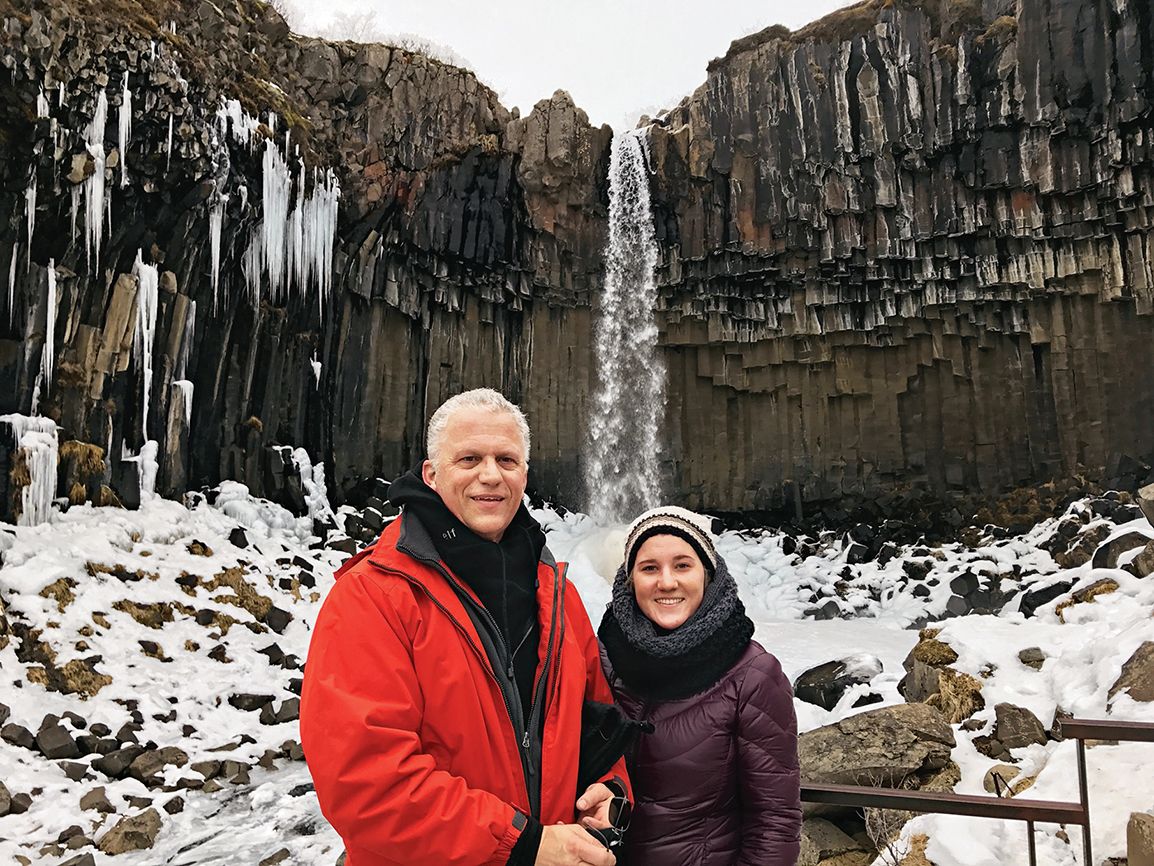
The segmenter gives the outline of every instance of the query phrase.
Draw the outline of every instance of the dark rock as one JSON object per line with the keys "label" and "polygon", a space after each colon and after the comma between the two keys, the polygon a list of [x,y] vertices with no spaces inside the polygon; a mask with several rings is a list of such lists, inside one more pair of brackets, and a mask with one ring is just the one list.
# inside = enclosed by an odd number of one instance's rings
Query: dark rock
{"label": "dark rock", "polygon": [[829,620],[837,618],[841,615],[841,606],[835,601],[831,599],[817,607],[811,608],[805,611],[805,615],[817,620]]}
{"label": "dark rock", "polygon": [[1018,657],[1022,664],[1035,670],[1041,669],[1047,657],[1043,651],[1037,647],[1030,647],[1020,651]]}
{"label": "dark rock", "polygon": [[1116,568],[1120,555],[1136,548],[1144,548],[1151,540],[1149,536],[1140,532],[1133,531],[1124,534],[1100,545],[1094,553],[1092,559],[1092,568]]}
{"label": "dark rock", "polygon": [[128,769],[128,775],[149,787],[155,787],[161,784],[160,775],[166,766],[172,765],[183,767],[188,761],[188,756],[184,751],[176,747],[171,746],[162,748],[147,750],[135,758]]}
{"label": "dark rock", "polygon": [[992,736],[1001,743],[1005,749],[1021,748],[1033,744],[1043,744],[1047,742],[1046,730],[1036,716],[1030,710],[1005,703],[1000,703],[995,706],[995,723]]}
{"label": "dark rock", "polygon": [[1109,690],[1108,695],[1110,702],[1120,693],[1125,693],[1133,700],[1141,702],[1154,702],[1154,641],[1147,641],[1140,645],[1123,665],[1121,674]]}
{"label": "dark rock", "polygon": [[289,790],[288,794],[292,797],[298,797],[314,791],[314,787],[312,783],[304,783],[299,785],[298,785]]}
{"label": "dark rock", "polygon": [[4,726],[10,716],[10,708],[6,705],[0,702],[0,727]]}
{"label": "dark rock", "polygon": [[136,758],[145,751],[145,747],[138,745],[127,745],[119,749],[93,761],[91,766],[111,778],[120,778],[126,774],[129,767]]}
{"label": "dark rock", "polygon": [[36,748],[36,737],[26,728],[15,723],[9,723],[0,728],[0,738],[13,745],[31,750]]}
{"label": "dark rock", "polygon": [[249,543],[246,532],[240,527],[236,527],[230,531],[229,538],[229,543],[235,547],[243,549],[248,547]]}
{"label": "dark rock", "polygon": [[209,651],[207,655],[212,660],[223,663],[227,663],[231,661],[226,652],[226,647],[222,644],[218,644]]}
{"label": "dark rock", "polygon": [[29,793],[21,792],[11,795],[8,811],[8,814],[17,815],[26,813],[32,805],[32,797]]}
{"label": "dark rock", "polygon": [[69,859],[61,863],[60,866],[96,866],[94,857],[91,852],[86,852]]}
{"label": "dark rock", "polygon": [[184,798],[177,796],[170,799],[164,803],[163,808],[165,812],[171,815],[177,814],[182,812],[184,808]]}
{"label": "dark rock", "polygon": [[1027,617],[1032,617],[1038,609],[1069,591],[1074,585],[1074,580],[1059,580],[1043,588],[1026,592],[1021,598],[1019,610]]}
{"label": "dark rock", "polygon": [[261,654],[264,654],[268,658],[269,664],[279,666],[284,661],[285,655],[282,649],[275,642],[257,651]]}
{"label": "dark rock", "polygon": [[75,741],[65,728],[58,723],[54,723],[42,728],[36,735],[36,744],[39,751],[46,757],[50,759],[63,759],[80,757],[80,750]]}
{"label": "dark rock", "polygon": [[980,586],[980,582],[977,576],[968,571],[950,580],[950,589],[958,596],[968,596],[977,591]]}
{"label": "dark rock", "polygon": [[272,605],[268,610],[263,619],[264,623],[268,625],[274,632],[281,634],[293,618],[289,612]]}
{"label": "dark rock", "polygon": [[831,661],[810,669],[801,674],[794,683],[794,695],[797,699],[831,710],[835,707],[847,689],[852,685],[867,683],[882,670],[881,662],[876,657],[860,655],[844,659]]}
{"label": "dark rock", "polygon": [[113,813],[115,809],[107,798],[105,787],[101,786],[93,789],[81,797],[79,806],[83,810],[91,810],[106,814]]}
{"label": "dark rock", "polygon": [[228,703],[237,709],[244,711],[253,711],[258,710],[268,704],[272,703],[274,699],[274,695],[241,693],[232,695],[228,699]]}
{"label": "dark rock", "polygon": [[148,808],[143,813],[123,818],[98,840],[97,845],[102,852],[112,855],[151,848],[162,825],[160,814],[154,808]]}
{"label": "dark rock", "polygon": [[88,768],[85,764],[74,762],[62,761],[57,764],[69,779],[75,782],[83,781],[88,775]]}
{"label": "dark rock", "polygon": [[962,616],[970,612],[972,608],[965,598],[958,595],[953,595],[947,600],[946,607],[946,613],[951,616]]}

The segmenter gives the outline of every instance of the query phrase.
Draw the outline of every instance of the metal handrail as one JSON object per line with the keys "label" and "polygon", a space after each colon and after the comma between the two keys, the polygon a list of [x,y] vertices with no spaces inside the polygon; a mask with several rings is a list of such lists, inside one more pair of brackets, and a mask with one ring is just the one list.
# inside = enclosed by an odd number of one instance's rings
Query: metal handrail
{"label": "metal handrail", "polygon": [[1085,753],[1085,739],[1095,739],[1154,743],[1154,723],[1129,722],[1112,720],[1063,719],[1059,722],[1062,735],[1077,740],[1079,783],[1079,802],[1072,802],[1007,798],[865,786],[802,782],[801,799],[806,802],[830,805],[897,809],[915,812],[995,818],[1024,821],[1027,825],[1030,866],[1036,865],[1034,822],[1079,824],[1082,829],[1084,865],[1093,866]]}

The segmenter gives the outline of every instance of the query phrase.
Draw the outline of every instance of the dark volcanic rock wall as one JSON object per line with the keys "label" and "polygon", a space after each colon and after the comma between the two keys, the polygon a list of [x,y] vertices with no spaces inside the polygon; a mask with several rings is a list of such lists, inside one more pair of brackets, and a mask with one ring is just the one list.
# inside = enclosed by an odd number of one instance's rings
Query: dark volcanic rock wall
{"label": "dark volcanic rock wall", "polygon": [[784,503],[797,483],[807,499],[874,493],[898,484],[985,491],[1081,468],[1099,473],[1112,454],[1154,451],[1154,297],[1150,228],[1154,210],[1151,127],[1154,92],[1154,19],[1149,4],[1021,0],[989,3],[863,3],[791,35],[779,27],[742,41],[711,66],[706,84],[658,123],[651,136],[657,218],[664,251],[661,268],[663,334],[669,366],[676,485],[693,504],[766,509]]}
{"label": "dark volcanic rock wall", "polygon": [[[362,479],[395,474],[421,455],[426,414],[451,392],[481,384],[499,387],[526,406],[535,430],[531,483],[542,493],[577,503],[607,202],[608,128],[595,129],[563,93],[519,119],[470,73],[403,50],[299,38],[260,0],[0,3],[0,412],[29,412],[50,326],[55,367],[39,404],[72,437],[109,450],[105,481],[131,502],[137,465],[119,458],[142,447],[143,364],[132,348],[138,308],[137,252],[161,271],[148,436],[161,444],[159,490],[168,494],[230,476],[299,507],[279,446],[303,446],[326,463],[334,494],[355,497]],[[710,68],[705,86],[660,120],[649,135],[660,257],[661,327],[669,373],[670,452],[675,499],[711,509],[773,508],[789,500],[873,494],[899,486],[985,492],[1058,473],[1099,472],[1113,454],[1154,452],[1154,279],[1149,262],[1154,23],[1148,4],[1060,0],[868,1],[791,35],[779,28],[741,40]],[[331,291],[251,289],[244,256],[261,223],[264,143],[287,135],[309,169],[334,167],[342,187]],[[96,167],[84,144],[100,90],[107,92],[107,231],[98,256],[85,253],[85,188]],[[122,187],[116,115],[125,71],[134,97],[127,184]],[[248,144],[222,125],[216,110],[230,98],[263,123]],[[208,215],[225,194],[216,303]],[[175,381],[182,373],[195,387],[190,420]],[[56,265],[58,308],[48,315],[48,262]],[[36,185],[29,251],[27,191]]]}
{"label": "dark volcanic rock wall", "polygon": [[[40,411],[59,420],[63,439],[81,438],[109,448],[113,459],[142,446],[142,366],[130,350],[137,316],[136,251],[162,271],[148,437],[161,441],[160,491],[168,494],[226,477],[244,480],[259,494],[286,495],[279,445],[303,445],[329,465],[329,478],[340,495],[376,474],[391,476],[422,455],[426,414],[450,393],[481,384],[500,388],[525,405],[538,427],[533,465],[535,485],[554,494],[572,493],[589,377],[590,298],[599,280],[609,129],[593,130],[564,93],[540,104],[525,120],[511,115],[471,73],[401,50],[295,37],[262,2],[198,3],[140,2],[104,10],[81,2],[20,5],[4,14],[2,196],[0,215],[0,269],[13,276],[14,303],[0,322],[0,381],[0,412],[29,412],[47,329],[47,264],[55,261],[59,300],[54,322],[56,374],[42,390]],[[256,298],[246,285],[244,255],[262,220],[262,155],[266,137],[280,143],[286,129],[308,166],[335,166],[343,186],[331,301],[312,290],[274,293],[265,278]],[[104,133],[109,226],[98,258],[86,254],[85,180],[94,172],[83,138],[102,88],[110,105]],[[222,101],[239,97],[246,112],[264,122],[275,111],[278,129],[260,126],[250,145],[230,134],[215,114]],[[117,122],[123,72],[128,72],[134,110],[127,186],[120,186]],[[229,196],[223,215],[219,299],[214,301],[208,220],[220,194]],[[128,501],[135,496],[136,464],[111,459],[106,480]],[[194,390],[191,426],[185,425],[183,399],[172,383],[183,352]],[[38,188],[29,261],[26,192],[33,175]],[[47,96],[48,117],[36,117],[39,90]],[[171,153],[167,141],[169,117],[175,119]]]}

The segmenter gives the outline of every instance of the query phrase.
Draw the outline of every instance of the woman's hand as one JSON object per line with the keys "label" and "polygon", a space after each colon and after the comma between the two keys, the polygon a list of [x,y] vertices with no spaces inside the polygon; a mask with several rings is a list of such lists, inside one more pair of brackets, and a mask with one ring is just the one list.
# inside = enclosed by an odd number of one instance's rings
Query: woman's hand
{"label": "woman's hand", "polygon": [[583,824],[590,823],[595,827],[606,828],[612,826],[608,816],[610,802],[616,794],[607,786],[600,781],[589,786],[576,802],[579,820]]}

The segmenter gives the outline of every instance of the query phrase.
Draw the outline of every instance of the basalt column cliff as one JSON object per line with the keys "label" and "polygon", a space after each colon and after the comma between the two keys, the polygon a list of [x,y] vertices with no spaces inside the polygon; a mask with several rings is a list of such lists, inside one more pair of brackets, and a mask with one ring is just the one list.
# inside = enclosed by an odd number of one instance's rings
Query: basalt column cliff
{"label": "basalt column cliff", "polygon": [[[482,384],[501,388],[526,407],[535,430],[532,485],[542,493],[576,503],[592,386],[592,318],[601,292],[611,131],[593,128],[563,92],[518,118],[470,73],[403,50],[297,37],[259,0],[22,3],[0,3],[0,414],[44,415],[59,424],[61,496],[135,499],[155,441],[156,491],[170,495],[227,477],[303,509],[291,448],[325,462],[332,494],[355,498],[362,480],[396,474],[422,455],[426,415],[449,393]],[[865,2],[792,34],[777,28],[736,42],[698,91],[656,122],[646,137],[658,244],[659,323],[668,372],[667,456],[675,497],[691,506],[733,510],[883,491],[901,485],[985,492],[1063,472],[1101,472],[1113,455],[1154,453],[1154,279],[1149,262],[1154,25],[1147,3],[1062,1]],[[8,516],[29,470],[1,429],[3,515]]]}
{"label": "basalt column cliff", "polygon": [[1151,260],[1154,15],[1148,2],[864,3],[793,34],[775,28],[734,44],[726,58],[713,62],[705,85],[662,120],[652,134],[655,200],[665,256],[660,268],[678,487],[695,504],[759,509],[787,502],[796,486],[805,499],[876,493],[903,481],[932,488],[985,491],[1083,468],[1099,474],[1114,454],[1147,454],[1154,448],[1154,281]]}

